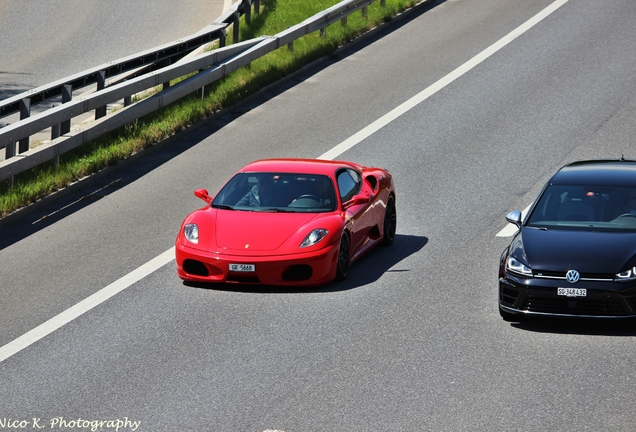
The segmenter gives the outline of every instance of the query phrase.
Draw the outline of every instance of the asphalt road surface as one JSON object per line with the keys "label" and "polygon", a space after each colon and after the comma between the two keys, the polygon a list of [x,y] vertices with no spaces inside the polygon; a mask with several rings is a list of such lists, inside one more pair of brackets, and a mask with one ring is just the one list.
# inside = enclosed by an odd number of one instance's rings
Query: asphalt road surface
{"label": "asphalt road surface", "polygon": [[[556,169],[570,161],[592,158],[633,158],[636,123],[636,4],[631,0],[604,2],[589,0],[485,0],[478,2],[450,0],[423,8],[272,90],[262,99],[186,133],[161,148],[14,223],[0,228],[0,419],[21,420],[25,430],[87,427],[124,431],[442,431],[636,430],[636,333],[633,323],[547,321],[513,324],[502,321],[497,310],[497,265],[508,238],[499,237],[507,211],[524,209]],[[346,281],[311,290],[284,290],[229,286],[196,289],[180,283],[170,253],[182,218],[203,203],[191,194],[201,186],[215,192],[230,175],[251,160],[266,157],[322,157],[345,159],[390,169],[397,185],[398,234],[392,248],[375,250],[353,266]]]}

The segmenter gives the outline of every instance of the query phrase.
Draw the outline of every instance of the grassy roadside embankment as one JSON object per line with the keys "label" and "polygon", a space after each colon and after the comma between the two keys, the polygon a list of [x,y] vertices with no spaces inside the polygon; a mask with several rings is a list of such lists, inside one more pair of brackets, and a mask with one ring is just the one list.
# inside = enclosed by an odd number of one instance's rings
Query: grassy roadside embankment
{"label": "grassy roadside embankment", "polygon": [[[60,156],[59,166],[45,163],[14,177],[14,187],[8,188],[4,182],[0,182],[0,218],[59,190],[86,176],[93,174],[167,138],[222,109],[231,106],[262,88],[299,69],[312,61],[334,52],[337,48],[420,2],[420,0],[387,0],[383,8],[378,0],[368,7],[366,18],[360,11],[349,16],[346,25],[334,24],[327,28],[325,38],[315,31],[294,42],[293,52],[285,46],[253,62],[249,65],[206,87],[204,99],[192,95],[164,108],[137,121],[135,125],[115,131]],[[265,35],[274,35],[338,3],[338,0],[261,0],[260,14],[252,14],[251,24],[247,26],[241,18],[240,29],[240,40],[246,40]],[[231,30],[228,35],[228,45],[232,43]]]}

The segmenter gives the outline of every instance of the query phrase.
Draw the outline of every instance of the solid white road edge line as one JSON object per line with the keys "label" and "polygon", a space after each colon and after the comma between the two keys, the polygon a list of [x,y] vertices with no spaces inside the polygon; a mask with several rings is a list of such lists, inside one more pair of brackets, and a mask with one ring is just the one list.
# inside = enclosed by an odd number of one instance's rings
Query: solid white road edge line
{"label": "solid white road edge line", "polygon": [[[569,1],[570,0],[557,0],[520,26],[486,49],[438,81],[357,133],[317,158],[319,159],[332,160],[353,147],[372,134],[428,98],[479,64],[514,40]],[[147,263],[42,324],[0,348],[0,363],[25,348],[34,343],[115,295],[157,270],[174,259],[174,246],[168,250]]]}
{"label": "solid white road edge line", "polygon": [[56,330],[93,308],[97,306],[157,270],[174,259],[175,252],[173,247],[150,261],[97,292],[78,303],[68,309],[0,348],[0,362],[1,362]]}
{"label": "solid white road edge line", "polygon": [[483,51],[436,82],[355,134],[319,157],[318,159],[332,160],[391,122],[407,112],[439,91],[458,78],[462,76],[510,43],[569,1],[570,0],[557,0],[546,8]]}

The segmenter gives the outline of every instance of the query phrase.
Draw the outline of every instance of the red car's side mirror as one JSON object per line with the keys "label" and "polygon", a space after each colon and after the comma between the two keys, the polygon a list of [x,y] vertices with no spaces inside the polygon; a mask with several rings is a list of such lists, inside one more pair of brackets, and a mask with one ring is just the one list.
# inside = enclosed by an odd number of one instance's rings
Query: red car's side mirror
{"label": "red car's side mirror", "polygon": [[210,197],[207,190],[205,189],[199,189],[194,191],[194,195],[199,198],[203,200],[207,203],[210,204],[212,201],[212,197]]}

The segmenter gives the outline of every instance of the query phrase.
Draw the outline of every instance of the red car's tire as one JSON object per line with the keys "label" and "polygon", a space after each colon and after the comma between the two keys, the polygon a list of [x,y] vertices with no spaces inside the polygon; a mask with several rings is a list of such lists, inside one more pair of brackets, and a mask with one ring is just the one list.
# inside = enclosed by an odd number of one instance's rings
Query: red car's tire
{"label": "red car's tire", "polygon": [[341,281],[345,279],[347,275],[349,269],[350,261],[350,252],[349,235],[345,230],[342,235],[339,249],[338,253],[338,257],[336,273],[336,280]]}
{"label": "red car's tire", "polygon": [[385,212],[384,225],[382,245],[384,246],[388,246],[392,244],[394,240],[396,232],[397,217],[396,212],[395,202],[392,196],[388,200]]}

